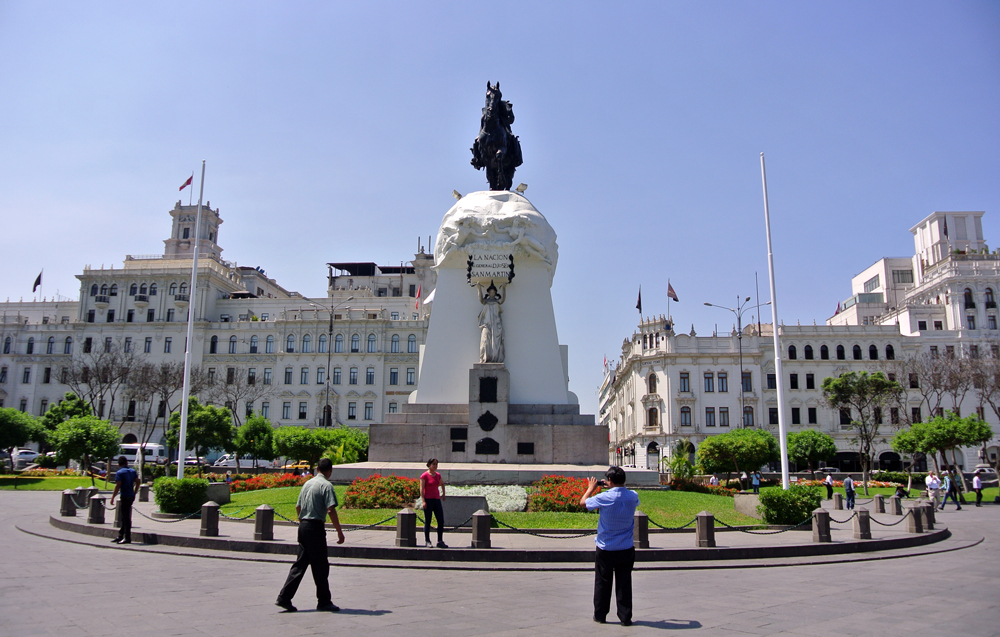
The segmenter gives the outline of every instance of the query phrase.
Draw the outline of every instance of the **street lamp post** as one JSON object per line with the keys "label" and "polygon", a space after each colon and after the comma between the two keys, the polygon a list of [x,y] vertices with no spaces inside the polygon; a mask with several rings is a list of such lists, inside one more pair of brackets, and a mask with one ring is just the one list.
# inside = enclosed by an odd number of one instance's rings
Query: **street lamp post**
{"label": "street lamp post", "polygon": [[332,426],[332,411],[329,398],[330,394],[330,383],[333,343],[333,329],[334,313],[336,309],[353,300],[355,296],[351,296],[343,301],[331,307],[329,311],[328,337],[327,346],[326,386],[325,391],[325,404],[323,414],[323,426],[328,427]]}
{"label": "street lamp post", "polygon": [[[744,374],[742,352],[742,316],[750,300],[749,296],[742,300],[737,296],[737,308],[732,308],[705,302],[703,305],[727,310],[733,312],[737,319],[737,331],[739,358],[740,376],[739,380],[740,396],[740,408],[741,428],[746,426],[745,418],[744,389]],[[767,305],[771,302],[769,302],[762,305]]]}

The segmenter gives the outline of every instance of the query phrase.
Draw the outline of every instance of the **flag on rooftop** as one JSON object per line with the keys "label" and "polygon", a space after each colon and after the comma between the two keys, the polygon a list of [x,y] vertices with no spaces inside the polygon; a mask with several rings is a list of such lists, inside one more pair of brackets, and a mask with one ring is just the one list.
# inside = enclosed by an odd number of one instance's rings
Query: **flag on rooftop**
{"label": "flag on rooftop", "polygon": [[40,272],[36,279],[35,279],[32,292],[34,293],[42,283],[42,273]]}
{"label": "flag on rooftop", "polygon": [[419,309],[421,293],[422,289],[422,285],[418,285],[416,296],[415,309]]}
{"label": "flag on rooftop", "polygon": [[642,309],[641,290],[641,286],[640,284],[637,303],[636,307],[639,312],[640,316],[642,313]]}
{"label": "flag on rooftop", "polygon": [[667,296],[675,302],[679,302],[677,295],[669,281],[668,280],[668,285]]}
{"label": "flag on rooftop", "polygon": [[193,181],[193,175],[190,177],[180,186],[179,191],[183,191],[184,188],[188,186],[192,185]]}

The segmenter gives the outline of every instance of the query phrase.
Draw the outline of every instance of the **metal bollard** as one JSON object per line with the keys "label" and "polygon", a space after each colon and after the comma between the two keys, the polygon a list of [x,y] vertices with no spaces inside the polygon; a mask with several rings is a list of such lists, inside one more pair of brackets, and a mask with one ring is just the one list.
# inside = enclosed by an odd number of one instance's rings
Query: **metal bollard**
{"label": "metal bollard", "polygon": [[121,500],[120,498],[114,510],[115,514],[114,516],[113,527],[116,528],[121,528],[122,522],[121,520],[123,507],[122,506]]}
{"label": "metal bollard", "polygon": [[885,500],[883,494],[876,494],[874,497],[875,513],[885,514]]}
{"label": "metal bollard", "polygon": [[255,509],[255,526],[254,539],[258,541],[270,541],[274,540],[273,528],[274,524],[274,509],[265,503]]}
{"label": "metal bollard", "polygon": [[77,508],[74,499],[75,492],[71,488],[63,491],[61,499],[60,511],[60,515],[66,517],[72,517],[76,516],[76,510]]}
{"label": "metal bollard", "polygon": [[924,529],[928,531],[934,530],[935,520],[936,522],[935,507],[932,503],[925,503],[923,510],[923,518],[922,520]]}
{"label": "metal bollard", "polygon": [[416,547],[416,514],[414,510],[410,508],[405,508],[397,513],[397,519],[395,545],[399,547]]}
{"label": "metal bollard", "polygon": [[139,487],[139,491],[138,498],[139,502],[149,502],[149,484],[141,484]]}
{"label": "metal bollard", "polygon": [[96,486],[92,486],[85,489],[86,493],[85,497],[85,501],[89,502],[91,498],[99,494],[99,490]]}
{"label": "metal bollard", "polygon": [[93,524],[105,524],[105,497],[98,495],[91,497],[88,519],[88,523]]}
{"label": "metal bollard", "polygon": [[836,510],[843,510],[843,495],[839,493],[833,493],[833,508]]}
{"label": "metal bollard", "polygon": [[492,515],[484,510],[479,510],[473,515],[472,524],[472,548],[492,548],[490,535],[491,529]]}
{"label": "metal bollard", "polygon": [[904,499],[898,496],[894,495],[889,498],[890,507],[889,508],[889,513],[895,515],[900,515],[900,516],[904,514],[903,500]]}
{"label": "metal bollard", "polygon": [[813,512],[812,528],[813,534],[813,542],[822,543],[828,543],[832,541],[830,527],[830,513],[820,507]]}
{"label": "metal bollard", "polygon": [[706,511],[702,511],[696,515],[696,547],[715,547],[716,543],[714,535],[714,515]]}
{"label": "metal bollard", "polygon": [[219,533],[219,505],[212,500],[203,504],[201,510],[201,521],[200,536],[211,537],[216,537]]}
{"label": "metal bollard", "polygon": [[907,531],[910,533],[922,533],[923,529],[922,520],[923,516],[921,510],[920,505],[915,505],[915,506],[908,508]]}
{"label": "metal bollard", "polygon": [[871,531],[870,512],[865,508],[857,508],[857,513],[853,521],[853,535],[854,539],[865,540],[872,540]]}
{"label": "metal bollard", "polygon": [[74,499],[79,508],[89,507],[89,502],[86,490],[85,488],[81,486],[74,489]]}
{"label": "metal bollard", "polygon": [[634,514],[634,526],[633,539],[635,548],[644,549],[649,549],[649,529],[648,516],[643,512],[636,510]]}

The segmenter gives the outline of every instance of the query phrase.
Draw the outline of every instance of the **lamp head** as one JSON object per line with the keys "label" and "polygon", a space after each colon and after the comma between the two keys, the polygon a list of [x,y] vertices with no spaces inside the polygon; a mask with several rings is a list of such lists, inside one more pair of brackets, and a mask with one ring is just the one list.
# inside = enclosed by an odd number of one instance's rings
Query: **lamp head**
{"label": "lamp head", "polygon": [[714,305],[708,302],[704,302],[704,305],[707,306],[711,306]]}

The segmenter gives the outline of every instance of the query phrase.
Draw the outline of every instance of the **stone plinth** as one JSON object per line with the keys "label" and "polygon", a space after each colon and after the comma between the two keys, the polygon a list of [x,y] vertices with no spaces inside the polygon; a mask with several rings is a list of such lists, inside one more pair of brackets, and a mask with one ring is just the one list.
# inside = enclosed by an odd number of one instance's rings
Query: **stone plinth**
{"label": "stone plinth", "polygon": [[760,503],[758,494],[750,493],[736,493],[734,496],[734,504],[736,511],[744,515],[758,519],[763,519],[757,508]]}

